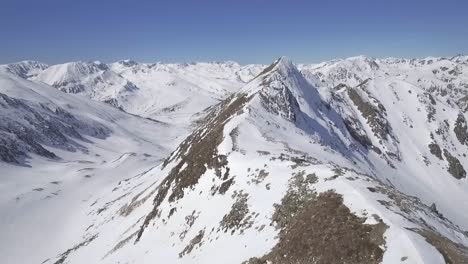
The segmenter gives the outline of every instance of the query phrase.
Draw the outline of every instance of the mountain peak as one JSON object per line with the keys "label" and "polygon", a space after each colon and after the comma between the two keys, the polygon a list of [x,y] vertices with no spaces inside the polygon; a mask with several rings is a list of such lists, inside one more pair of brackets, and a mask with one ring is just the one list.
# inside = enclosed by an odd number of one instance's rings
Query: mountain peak
{"label": "mountain peak", "polygon": [[259,73],[255,79],[262,78],[262,79],[270,75],[277,73],[284,76],[290,75],[288,74],[292,72],[298,72],[299,74],[299,71],[289,58],[282,56],[276,60],[262,71],[263,72]]}
{"label": "mountain peak", "polygon": [[289,58],[285,56],[283,56],[279,58],[273,63],[274,65],[274,69],[276,69],[278,71],[283,71],[288,72],[292,70],[296,70],[297,72],[297,68]]}
{"label": "mountain peak", "polygon": [[287,57],[286,56],[282,56],[280,57],[279,57],[276,61],[278,65],[291,65],[293,64],[291,60]]}
{"label": "mountain peak", "polygon": [[321,100],[316,89],[306,80],[302,74],[292,62],[289,58],[283,56],[279,58],[266,68],[251,82],[240,91],[249,95],[258,94],[262,105],[269,112],[275,113],[291,121],[295,121],[302,111],[313,117],[319,116],[316,108],[321,104]]}

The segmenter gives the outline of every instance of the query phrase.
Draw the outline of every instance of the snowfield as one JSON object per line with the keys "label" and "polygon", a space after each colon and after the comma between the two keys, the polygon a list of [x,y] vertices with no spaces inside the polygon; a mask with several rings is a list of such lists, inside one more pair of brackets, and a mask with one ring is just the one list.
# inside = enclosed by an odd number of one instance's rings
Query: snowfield
{"label": "snowfield", "polygon": [[158,260],[166,263],[468,263],[468,184],[466,179],[468,138],[468,57],[409,59],[377,59],[361,56],[317,64],[296,65],[283,56],[269,65],[240,65],[236,63],[145,64],[127,60],[109,64],[98,62],[75,62],[52,66],[30,61],[0,66],[0,261],[5,263],[153,263]]}

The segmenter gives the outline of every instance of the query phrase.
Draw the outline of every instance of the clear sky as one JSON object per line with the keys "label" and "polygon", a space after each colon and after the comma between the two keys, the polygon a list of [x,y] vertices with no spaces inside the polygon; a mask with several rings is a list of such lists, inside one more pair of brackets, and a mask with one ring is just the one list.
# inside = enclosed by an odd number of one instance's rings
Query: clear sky
{"label": "clear sky", "polygon": [[296,62],[318,62],[335,58],[363,55],[378,57],[404,57],[449,56],[459,54],[468,54],[468,0],[323,0],[319,1],[293,0],[185,0],[148,1],[114,0],[0,0],[0,64],[28,59],[54,63],[77,60],[98,60],[109,62],[128,58],[144,62],[166,61],[171,62],[234,60],[243,63],[269,63],[276,57],[286,55]]}

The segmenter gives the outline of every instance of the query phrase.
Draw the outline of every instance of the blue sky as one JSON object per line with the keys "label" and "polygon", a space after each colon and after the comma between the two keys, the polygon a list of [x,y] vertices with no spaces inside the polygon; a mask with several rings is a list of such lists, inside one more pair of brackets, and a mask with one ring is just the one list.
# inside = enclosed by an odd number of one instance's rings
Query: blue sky
{"label": "blue sky", "polygon": [[320,1],[290,0],[240,0],[142,1],[120,0],[107,1],[101,0],[0,0],[0,64],[28,59],[54,63],[77,60],[100,60],[106,62],[129,58],[145,62],[163,61],[171,62],[236,60],[241,63],[270,63],[275,57],[286,55],[296,62],[314,62],[363,54],[376,57],[401,57],[448,56],[459,54],[468,54],[468,1],[464,0],[324,0]]}

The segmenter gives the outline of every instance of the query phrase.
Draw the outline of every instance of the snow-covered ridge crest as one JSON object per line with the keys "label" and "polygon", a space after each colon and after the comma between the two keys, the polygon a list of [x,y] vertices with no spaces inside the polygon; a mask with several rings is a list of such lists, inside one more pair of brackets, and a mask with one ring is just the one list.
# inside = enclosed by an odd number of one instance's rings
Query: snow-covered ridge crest
{"label": "snow-covered ridge crest", "polygon": [[[468,215],[462,207],[452,206],[468,200],[466,176],[462,173],[467,164],[463,157],[468,137],[466,115],[455,99],[463,98],[466,69],[463,63],[449,60],[388,62],[360,57],[315,67],[296,66],[284,57],[276,60],[262,72],[214,64],[109,66],[113,71],[137,84],[140,89],[135,92],[150,91],[149,83],[163,84],[158,91],[182,91],[182,96],[154,116],[183,113],[180,109],[190,109],[192,114],[200,108],[186,106],[192,103],[210,105],[197,115],[190,132],[179,136],[184,139],[161,164],[145,155],[125,153],[98,167],[105,169],[109,167],[124,168],[127,159],[144,165],[117,174],[125,179],[82,201],[83,222],[71,238],[36,258],[34,262],[103,263],[130,262],[146,263],[158,258],[170,263],[321,263],[341,263],[345,259],[350,263],[464,263],[468,254]],[[156,105],[160,96],[165,102],[175,98],[176,92],[152,97],[147,93],[148,101]],[[200,102],[186,101],[187,95],[198,98],[213,98],[198,95],[217,94],[217,99]],[[240,81],[244,70],[250,71],[245,76],[257,76],[248,82]],[[163,126],[149,132],[163,131]]]}
{"label": "snow-covered ridge crest", "polygon": [[[392,263],[405,257],[419,263],[442,258],[424,239],[429,239],[442,252],[446,253],[439,243],[446,242],[450,251],[454,246],[452,240],[466,245],[461,228],[419,200],[399,192],[393,185],[385,183],[385,173],[392,169],[378,154],[355,151],[350,155],[331,147],[333,142],[342,149],[357,150],[352,136],[337,125],[340,121],[331,104],[328,110],[318,92],[293,65],[280,59],[242,89],[217,105],[210,108],[206,117],[202,119],[197,127],[165,161],[162,165],[138,176],[135,183],[124,183],[138,189],[129,201],[119,200],[98,217],[114,225],[113,236],[103,234],[100,225],[90,228],[85,237],[92,238],[78,243],[88,250],[102,247],[106,249],[99,261],[110,262],[120,259],[135,259],[134,252],[142,252],[180,262],[197,262],[218,261],[235,248],[238,255],[230,255],[233,262],[263,263],[269,261],[280,262],[287,252],[288,257],[305,262],[317,258],[333,261],[342,257],[333,243],[322,244],[317,240],[302,240],[300,234],[307,234],[308,238],[321,237],[319,230],[329,235],[345,227],[337,223],[353,225],[353,234],[343,247],[355,248],[350,259],[360,259],[367,263]],[[321,220],[320,208],[336,208],[326,213],[334,221],[321,221],[307,226],[326,223],[317,229],[296,229],[290,223],[298,224],[312,217]],[[324,248],[308,255],[294,250],[291,241],[297,242],[299,247]],[[83,254],[79,248],[76,252],[59,255],[70,261],[79,261]],[[231,245],[223,254],[213,254],[212,249],[223,250],[225,244]],[[243,246],[259,239],[265,242],[250,247]],[[455,260],[465,249],[449,253]],[[413,249],[402,251],[397,244]],[[297,121],[307,117],[309,122],[302,123]],[[395,236],[404,237],[402,241],[393,240]],[[264,103],[276,99],[272,106]],[[305,129],[302,125],[317,123]],[[362,237],[358,242],[351,237]],[[273,237],[279,237],[279,240],[269,240]],[[327,254],[329,248],[335,254]],[[310,92],[318,97],[309,97]],[[113,196],[122,195],[117,191]],[[149,250],[155,247],[162,250]],[[310,241],[314,246],[304,243]]]}

